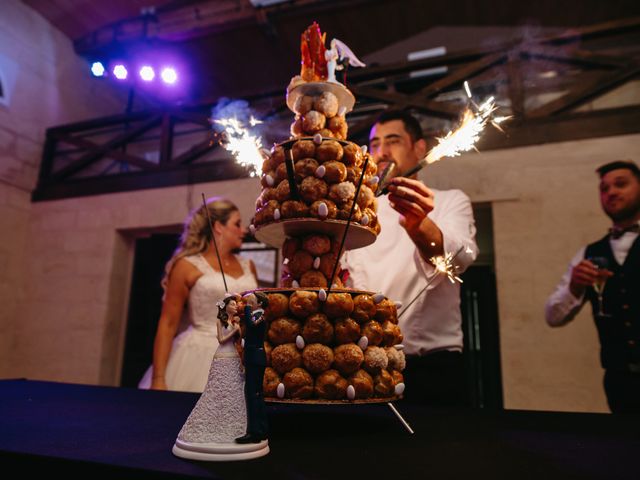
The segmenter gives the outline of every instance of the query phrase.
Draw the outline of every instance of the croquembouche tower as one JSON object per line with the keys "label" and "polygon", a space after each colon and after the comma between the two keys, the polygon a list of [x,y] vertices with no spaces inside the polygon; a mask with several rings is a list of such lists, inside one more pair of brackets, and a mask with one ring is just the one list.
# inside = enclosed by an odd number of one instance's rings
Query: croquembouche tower
{"label": "croquembouche tower", "polygon": [[256,203],[256,211],[251,229],[259,241],[282,248],[283,272],[279,288],[264,290],[270,301],[265,313],[268,324],[265,346],[268,364],[263,383],[265,397],[268,401],[301,402],[388,402],[399,397],[404,389],[402,370],[405,363],[395,302],[378,292],[359,291],[346,288],[346,275],[338,263],[342,251],[366,246],[375,241],[380,229],[376,214],[377,168],[364,146],[348,141],[345,115],[353,108],[355,98],[345,85],[335,80],[335,70],[340,68],[340,60],[363,66],[346,46],[334,38],[327,50],[324,36],[315,22],[303,33],[301,41],[302,66],[300,75],[293,78],[287,88],[287,105],[295,115],[291,128],[291,138],[274,146],[263,165],[261,182],[263,189]]}

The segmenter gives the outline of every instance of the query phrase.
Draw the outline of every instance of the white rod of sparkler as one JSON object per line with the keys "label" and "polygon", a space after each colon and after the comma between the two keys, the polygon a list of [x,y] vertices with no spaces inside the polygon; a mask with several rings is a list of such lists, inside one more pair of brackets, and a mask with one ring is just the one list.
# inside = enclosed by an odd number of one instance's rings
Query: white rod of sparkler
{"label": "white rod of sparkler", "polygon": [[[426,284],[410,302],[405,306],[403,306],[402,311],[398,316],[398,320],[409,308],[426,290],[433,280],[437,277],[439,273],[447,273],[439,271],[441,270],[436,270],[435,274],[430,278],[428,279]],[[450,261],[452,265],[455,259],[462,251],[466,247],[461,246],[452,257]]]}
{"label": "white rod of sparkler", "polygon": [[411,435],[415,433],[414,431],[408,423],[402,416],[396,408],[391,402],[387,402],[387,404],[392,411],[396,416],[398,419]]}

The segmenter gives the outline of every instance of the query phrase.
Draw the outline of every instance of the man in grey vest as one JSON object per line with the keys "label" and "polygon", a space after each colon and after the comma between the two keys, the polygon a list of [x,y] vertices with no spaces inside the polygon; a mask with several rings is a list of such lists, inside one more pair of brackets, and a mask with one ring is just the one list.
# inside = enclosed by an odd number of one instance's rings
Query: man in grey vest
{"label": "man in grey vest", "polygon": [[611,412],[640,412],[640,168],[632,161],[615,161],[602,166],[596,170],[600,177],[600,197],[602,208],[613,224],[608,233],[603,238],[580,249],[571,262],[569,268],[554,292],[547,301],[545,311],[547,323],[552,326],[561,326],[571,321],[586,301],[590,301],[601,345],[600,358],[605,371],[604,386]]}

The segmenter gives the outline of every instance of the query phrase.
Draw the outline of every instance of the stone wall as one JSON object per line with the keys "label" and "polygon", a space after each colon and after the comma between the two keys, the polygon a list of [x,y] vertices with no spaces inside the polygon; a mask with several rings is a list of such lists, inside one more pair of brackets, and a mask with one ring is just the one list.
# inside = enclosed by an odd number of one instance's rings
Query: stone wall
{"label": "stone wall", "polygon": [[9,359],[22,353],[13,351],[15,326],[28,322],[23,306],[26,302],[25,287],[28,282],[29,261],[33,253],[33,241],[28,235],[31,209],[30,194],[36,184],[45,132],[48,127],[115,113],[124,109],[126,97],[116,92],[106,83],[89,77],[87,63],[74,53],[71,41],[35,12],[18,0],[3,0],[0,4],[0,79],[5,100],[0,103],[0,228],[4,238],[0,245],[0,368],[0,376],[10,376]]}

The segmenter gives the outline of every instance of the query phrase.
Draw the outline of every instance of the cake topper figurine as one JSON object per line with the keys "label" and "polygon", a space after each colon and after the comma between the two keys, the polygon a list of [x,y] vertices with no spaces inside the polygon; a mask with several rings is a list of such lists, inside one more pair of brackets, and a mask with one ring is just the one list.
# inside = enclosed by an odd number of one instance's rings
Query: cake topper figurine
{"label": "cake topper figurine", "polygon": [[268,430],[267,418],[263,392],[263,381],[265,369],[267,365],[266,353],[264,347],[264,341],[266,329],[266,323],[264,319],[264,310],[269,304],[268,298],[264,293],[257,291],[245,295],[243,299],[245,303],[244,312],[245,331],[244,348],[245,383],[244,390],[247,409],[247,426],[245,435],[234,439],[238,444],[258,444],[266,441]]}
{"label": "cake topper figurine", "polygon": [[361,61],[357,57],[346,44],[336,38],[331,40],[330,49],[325,51],[325,58],[327,65],[327,81],[337,83],[335,75],[336,70],[345,70],[345,75],[344,82],[346,85],[346,66],[359,67],[365,67],[366,65]]}
{"label": "cake topper figurine", "polygon": [[234,439],[245,431],[248,419],[244,388],[244,375],[241,360],[236,349],[235,343],[240,335],[240,329],[238,311],[243,303],[239,294],[227,294],[223,300],[217,302],[218,310],[216,325],[219,344],[212,362],[206,387],[179,433],[172,451],[177,456],[193,460],[218,461],[244,460],[259,457],[269,453],[268,442],[264,441],[241,446]]}

